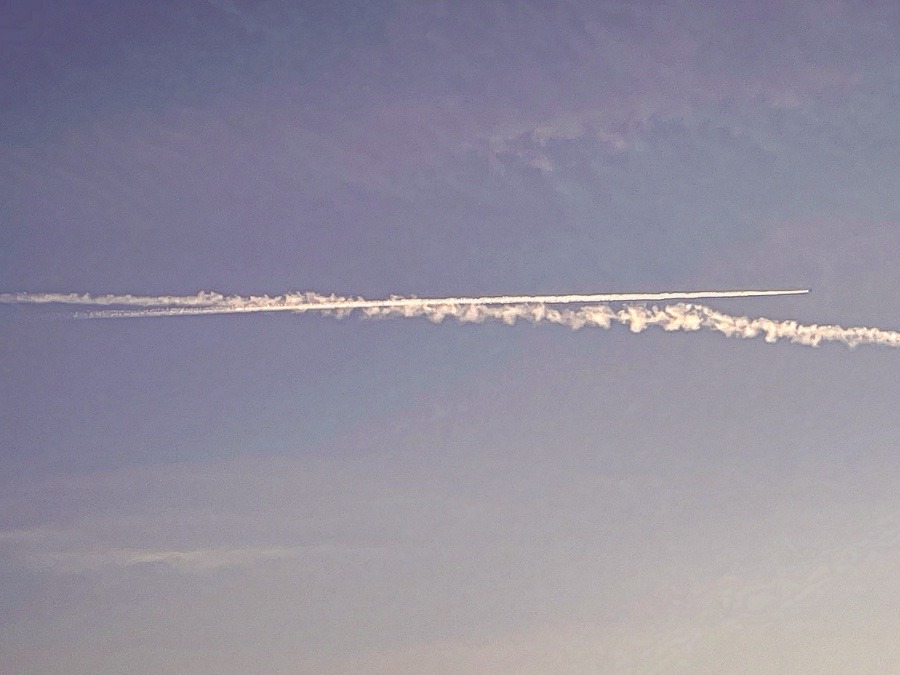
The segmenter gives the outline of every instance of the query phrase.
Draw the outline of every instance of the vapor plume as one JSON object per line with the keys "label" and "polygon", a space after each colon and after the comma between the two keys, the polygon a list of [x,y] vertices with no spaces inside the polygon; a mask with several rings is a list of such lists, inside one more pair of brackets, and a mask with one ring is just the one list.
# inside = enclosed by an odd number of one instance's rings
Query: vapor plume
{"label": "vapor plume", "polygon": [[[626,326],[632,332],[639,333],[650,327],[657,327],[669,332],[708,330],[730,337],[747,338],[761,337],[769,343],[785,340],[800,345],[817,346],[824,342],[835,342],[851,347],[862,345],[900,346],[900,332],[866,327],[845,328],[837,325],[805,325],[790,321],[733,316],[702,305],[681,302],[663,307],[627,304],[617,309],[607,303],[801,294],[806,290],[775,290],[771,291],[731,291],[534,296],[492,296],[477,298],[416,298],[395,296],[381,300],[299,293],[276,296],[226,296],[215,293],[201,293],[195,296],[93,296],[73,294],[0,294],[0,303],[53,303],[126,307],[122,309],[98,309],[73,314],[78,318],[135,318],[290,311],[297,313],[315,312],[341,318],[357,312],[368,318],[426,318],[437,324],[450,317],[464,324],[498,320],[510,325],[520,321],[557,324],[573,329],[592,327],[608,329],[615,324]],[[554,306],[580,304],[577,308]]]}
{"label": "vapor plume", "polygon": [[900,347],[900,332],[863,327],[844,328],[836,325],[803,325],[793,321],[778,321],[766,318],[737,317],[700,305],[679,303],[661,308],[629,305],[617,310],[608,305],[585,306],[575,309],[559,309],[540,304],[520,304],[497,307],[461,307],[451,306],[388,308],[376,308],[364,310],[364,315],[371,317],[408,317],[421,316],[438,323],[449,316],[464,323],[498,320],[511,325],[521,320],[537,323],[553,323],[577,330],[584,327],[610,328],[614,324],[625,325],[635,334],[654,326],[669,332],[707,330],[718,332],[728,337],[749,338],[761,337],[770,344],[784,339],[796,344],[815,347],[824,342],[836,342],[852,347],[863,345],[876,345]]}
{"label": "vapor plume", "polygon": [[[215,306],[234,299],[217,293],[207,292],[201,292],[193,296],[146,296],[124,295],[104,295],[98,296],[87,294],[67,293],[8,293],[0,294],[0,304],[56,304],[102,306],[159,307],[194,306]],[[252,297],[247,299],[256,299]]]}
{"label": "vapor plume", "polygon": [[213,292],[201,292],[192,296],[159,296],[67,294],[59,293],[12,293],[0,294],[0,304],[59,304],[97,306],[117,306],[172,309],[177,308],[214,307],[234,311],[297,311],[333,309],[362,309],[366,308],[416,306],[420,304],[489,305],[502,305],[532,303],[555,304],[580,304],[608,302],[683,300],[787,295],[808,293],[808,290],[735,290],[731,291],[705,291],[645,293],[582,294],[535,296],[504,296],[425,298],[393,296],[382,300],[370,300],[332,295],[327,296],[311,292],[293,293],[277,296],[227,296]]}

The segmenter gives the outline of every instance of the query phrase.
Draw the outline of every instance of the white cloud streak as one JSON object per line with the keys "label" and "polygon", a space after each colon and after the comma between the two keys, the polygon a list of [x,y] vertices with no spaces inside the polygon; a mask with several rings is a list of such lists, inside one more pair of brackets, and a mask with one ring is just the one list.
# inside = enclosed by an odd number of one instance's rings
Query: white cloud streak
{"label": "white cloud streak", "polygon": [[630,305],[617,309],[604,305],[587,306],[574,309],[559,309],[540,304],[519,304],[496,307],[427,306],[396,308],[376,308],[364,310],[365,315],[371,317],[425,317],[437,323],[449,316],[463,322],[479,323],[488,320],[499,320],[511,325],[520,319],[534,323],[554,323],[573,329],[592,327],[608,329],[614,324],[626,325],[633,333],[640,333],[652,325],[669,332],[707,330],[718,332],[728,337],[750,338],[763,337],[766,342],[772,343],[783,340],[806,346],[817,346],[823,342],[838,342],[850,347],[861,345],[878,345],[900,347],[900,332],[863,327],[844,328],[836,325],[803,325],[793,321],[778,321],[766,318],[737,317],[700,305],[679,303],[661,308]]}
{"label": "white cloud streak", "polygon": [[[368,318],[426,318],[437,324],[449,317],[463,323],[498,321],[511,325],[521,320],[533,323],[552,323],[575,329],[586,327],[609,328],[614,324],[624,325],[637,334],[654,325],[668,332],[710,330],[729,337],[748,338],[762,337],[768,343],[784,340],[800,345],[817,346],[824,342],[836,342],[851,347],[862,345],[900,346],[900,332],[866,327],[845,328],[837,325],[805,325],[790,321],[733,316],[702,305],[679,303],[660,308],[656,306],[627,305],[619,309],[600,303],[770,296],[807,293],[803,290],[737,291],[716,291],[539,296],[506,296],[427,298],[393,297],[381,300],[299,293],[276,296],[226,296],[215,293],[201,293],[194,296],[142,296],[120,295],[94,296],[74,294],[8,294],[0,296],[0,303],[57,303],[102,306],[119,305],[128,309],[103,309],[73,314],[78,318],[135,318],[290,311],[297,313],[316,312],[341,318],[358,311]],[[569,304],[584,305],[575,309],[554,307]]]}
{"label": "white cloud streak", "polygon": [[201,292],[193,296],[146,296],[124,295],[108,295],[96,296],[88,294],[66,293],[31,293],[22,292],[0,294],[0,304],[56,304],[102,306],[161,307],[186,307],[211,306],[235,299],[214,292]]}
{"label": "white cloud streak", "polygon": [[582,304],[602,302],[655,301],[769,296],[803,294],[809,290],[732,290],[728,291],[701,291],[650,293],[579,294],[534,296],[501,296],[426,298],[392,296],[388,299],[374,300],[318,294],[313,292],[293,293],[277,296],[227,296],[213,292],[201,292],[192,296],[157,296],[68,294],[60,293],[12,293],[0,294],[0,304],[59,304],[101,306],[119,306],[174,309],[184,307],[217,307],[229,312],[333,310],[415,306],[423,304],[434,305],[503,305],[529,303],[558,304]]}
{"label": "white cloud streak", "polygon": [[182,550],[127,548],[108,548],[84,550],[52,551],[24,555],[23,559],[30,564],[63,574],[75,574],[87,571],[155,564],[164,565],[187,573],[199,573],[224,568],[252,567],[267,561],[301,558],[305,551],[303,547],[276,547],[215,548]]}

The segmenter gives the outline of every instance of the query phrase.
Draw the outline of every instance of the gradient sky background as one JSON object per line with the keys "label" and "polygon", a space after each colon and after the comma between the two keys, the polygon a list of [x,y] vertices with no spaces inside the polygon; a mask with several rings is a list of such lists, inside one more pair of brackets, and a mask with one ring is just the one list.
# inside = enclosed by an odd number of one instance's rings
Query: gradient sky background
{"label": "gradient sky background", "polygon": [[[36,307],[0,306],[0,672],[700,672],[886,672],[900,667],[900,352],[884,348],[802,347],[718,335],[445,323],[274,315],[88,321],[36,320]],[[900,14],[895,2],[320,2],[12,0],[0,15],[0,291],[193,294],[201,289],[243,294],[306,290],[373,297],[810,287],[810,296],[710,302],[728,312],[813,322],[900,328]]]}

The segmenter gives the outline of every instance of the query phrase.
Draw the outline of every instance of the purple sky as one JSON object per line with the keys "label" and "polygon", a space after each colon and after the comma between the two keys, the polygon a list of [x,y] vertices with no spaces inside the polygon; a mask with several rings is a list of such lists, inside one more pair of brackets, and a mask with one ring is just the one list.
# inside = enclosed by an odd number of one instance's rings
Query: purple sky
{"label": "purple sky", "polygon": [[[670,672],[887,672],[900,668],[900,353],[884,348],[803,347],[695,333],[566,330],[558,327],[277,315],[78,321],[48,320],[34,307],[0,306],[0,670],[4,672]],[[742,288],[812,288],[810,296],[710,302],[727,312],[808,322],[900,328],[900,10],[895,2],[321,2],[13,0],[0,16],[0,291],[162,294],[323,292],[372,297],[574,293]]]}

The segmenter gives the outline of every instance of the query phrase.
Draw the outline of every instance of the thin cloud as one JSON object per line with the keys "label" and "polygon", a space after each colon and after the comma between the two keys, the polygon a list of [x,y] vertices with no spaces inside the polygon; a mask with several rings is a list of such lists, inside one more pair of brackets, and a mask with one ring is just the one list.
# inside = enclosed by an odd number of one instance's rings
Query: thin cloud
{"label": "thin cloud", "polygon": [[295,311],[416,306],[421,304],[434,305],[503,305],[520,303],[581,304],[596,302],[651,301],[694,299],[727,298],[803,294],[809,290],[731,290],[727,291],[703,291],[648,293],[577,294],[536,296],[501,296],[424,298],[395,296],[382,300],[370,300],[332,295],[327,296],[311,292],[286,294],[279,296],[226,296],[213,292],[201,292],[192,296],[157,296],[111,295],[96,296],[73,293],[12,293],[0,294],[0,304],[64,304],[106,306],[153,307],[170,309],[180,307],[217,307],[229,310],[258,311]]}
{"label": "thin cloud", "polygon": [[[614,324],[624,325],[636,334],[654,325],[668,332],[710,330],[729,337],[748,338],[760,337],[770,343],[786,340],[794,344],[817,346],[824,342],[836,342],[851,347],[862,345],[900,346],[900,332],[870,327],[844,327],[837,325],[801,324],[795,321],[730,315],[705,306],[682,302],[660,308],[627,304],[619,310],[601,303],[768,296],[803,294],[807,290],[738,290],[720,291],[533,296],[504,296],[425,298],[393,297],[381,300],[300,293],[277,296],[225,296],[215,293],[200,293],[194,296],[157,296],[53,294],[0,294],[0,303],[54,303],[101,306],[124,306],[130,309],[103,309],[73,314],[78,318],[135,318],[290,311],[297,313],[316,312],[341,318],[358,311],[368,318],[403,318],[424,317],[437,324],[449,317],[465,324],[496,320],[512,325],[521,320],[537,323],[553,323],[576,329],[587,327],[609,328]],[[577,309],[559,308],[554,305],[583,305]]]}
{"label": "thin cloud", "polygon": [[100,569],[160,564],[185,572],[197,573],[223,568],[247,567],[271,560],[301,557],[303,551],[302,547],[242,547],[238,548],[210,548],[179,550],[167,550],[132,548],[110,548],[33,553],[24,556],[31,564],[54,572],[67,574]]}

